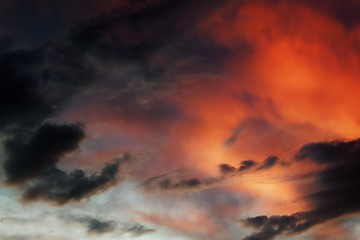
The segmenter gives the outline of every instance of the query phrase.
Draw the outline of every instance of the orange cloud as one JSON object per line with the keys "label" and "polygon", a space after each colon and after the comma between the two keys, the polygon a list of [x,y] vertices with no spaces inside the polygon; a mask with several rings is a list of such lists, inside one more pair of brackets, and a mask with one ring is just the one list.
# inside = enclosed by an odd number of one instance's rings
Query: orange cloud
{"label": "orange cloud", "polygon": [[253,57],[247,59],[246,71],[241,70],[245,67],[239,65],[237,59],[242,57],[240,52],[235,58],[228,62],[228,69],[238,76],[231,83],[233,88],[240,87],[265,100],[270,100],[280,117],[291,123],[304,123],[313,125],[324,131],[331,132],[342,137],[352,138],[359,135],[358,121],[360,116],[356,112],[359,96],[356,90],[359,86],[357,79],[360,73],[359,66],[360,61],[359,54],[360,26],[350,29],[330,17],[300,4],[281,3],[276,5],[254,4],[243,5],[237,10],[234,17],[230,19],[226,17],[230,10],[228,9],[215,15],[208,23],[201,25],[202,29],[224,45],[235,48],[240,41],[248,42],[254,49]]}

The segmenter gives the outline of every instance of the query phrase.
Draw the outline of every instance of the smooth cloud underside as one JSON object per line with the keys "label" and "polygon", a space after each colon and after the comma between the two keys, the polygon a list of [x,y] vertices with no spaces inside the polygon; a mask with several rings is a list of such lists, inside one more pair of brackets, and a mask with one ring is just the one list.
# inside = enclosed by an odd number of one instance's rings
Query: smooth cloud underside
{"label": "smooth cloud underside", "polygon": [[[175,215],[168,218],[161,216],[142,218],[147,223],[124,224],[103,218],[85,217],[74,220],[83,225],[88,234],[95,234],[99,237],[109,234],[130,234],[133,238],[160,231],[145,226],[151,223],[195,239],[242,238],[248,240],[270,240],[283,236],[292,238],[311,229],[320,232],[315,226],[359,214],[360,162],[360,134],[358,104],[360,49],[360,2],[356,0],[337,1],[283,0],[278,1],[262,0],[253,1],[221,0],[171,1],[161,0],[47,1],[4,0],[0,5],[0,136],[3,145],[1,162],[4,174],[4,185],[21,193],[22,203],[43,201],[61,206],[87,199],[120,184],[124,178],[123,165],[133,161],[132,154],[146,157],[133,172],[130,180],[142,184],[135,190],[160,202],[175,192],[189,196],[179,207]],[[285,206],[281,214],[271,201],[288,202],[298,197],[308,207]],[[252,214],[253,206],[243,207],[236,198],[237,194],[258,200],[256,214]],[[232,231],[235,217],[243,219],[236,229],[254,229],[254,234]],[[67,172],[61,165],[78,160],[78,167]],[[103,167],[88,174],[88,168],[100,162]],[[210,188],[221,197],[206,198]],[[182,219],[181,209],[189,206],[189,215]],[[301,180],[312,186],[307,192],[299,184]],[[141,210],[133,209],[134,216],[146,216]],[[193,226],[201,224],[204,228],[196,234]],[[277,179],[284,179],[291,187],[278,184]],[[113,160],[102,165],[104,159]],[[339,139],[326,142],[321,139]],[[181,173],[177,169],[189,169]]]}

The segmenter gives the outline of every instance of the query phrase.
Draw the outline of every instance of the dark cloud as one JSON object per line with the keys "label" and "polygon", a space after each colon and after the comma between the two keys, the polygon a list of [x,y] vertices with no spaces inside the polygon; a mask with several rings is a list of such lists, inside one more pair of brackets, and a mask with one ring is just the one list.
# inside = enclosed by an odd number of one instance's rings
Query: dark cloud
{"label": "dark cloud", "polygon": [[293,234],[301,232],[324,222],[341,217],[347,214],[356,213],[360,211],[360,195],[357,193],[360,188],[360,163],[359,158],[360,150],[359,139],[352,141],[337,141],[314,143],[308,144],[302,147],[296,155],[296,159],[304,160],[306,159],[322,165],[326,168],[315,174],[316,183],[315,181],[316,190],[305,197],[315,206],[311,210],[297,213],[287,216],[263,216],[246,219],[247,224],[259,230],[259,232],[245,238],[249,240],[265,240],[272,239],[281,234]]}
{"label": "dark cloud", "polygon": [[7,158],[4,164],[4,168],[7,178],[8,183],[17,183],[25,181],[32,178],[35,178],[49,167],[54,167],[57,162],[67,153],[76,150],[79,146],[80,141],[85,137],[82,126],[77,124],[62,124],[58,125],[52,124],[45,124],[38,127],[27,142],[23,139],[15,138],[8,139],[5,143],[5,150]]}
{"label": "dark cloud", "polygon": [[347,161],[355,161],[360,158],[360,140],[358,139],[353,141],[347,142],[337,140],[329,142],[311,143],[303,146],[296,155],[295,158],[298,160],[302,160],[309,159],[321,164],[337,163],[340,162],[345,161],[345,159],[350,159]]}
{"label": "dark cloud", "polygon": [[39,92],[38,93],[39,83],[36,77],[37,73],[36,69],[38,65],[42,63],[42,51],[38,50],[29,51],[25,50],[11,53],[0,57],[0,77],[2,80],[0,90],[0,109],[1,113],[0,122],[0,130],[5,131],[14,131],[14,128],[18,128],[24,126],[31,126],[42,120],[51,110],[51,106],[48,106]]}
{"label": "dark cloud", "polygon": [[220,176],[204,178],[192,177],[186,177],[181,175],[175,174],[165,174],[159,176],[153,177],[147,180],[142,183],[142,187],[143,187],[149,190],[173,191],[180,190],[178,191],[194,190],[206,188],[211,187],[223,181],[225,176]]}
{"label": "dark cloud", "polygon": [[64,204],[70,201],[83,199],[106,189],[116,182],[116,178],[119,170],[119,164],[129,159],[127,155],[111,164],[106,165],[101,171],[99,175],[86,176],[85,172],[80,169],[76,169],[68,174],[56,167],[56,165],[64,155],[76,150],[79,146],[80,141],[84,138],[84,134],[83,127],[78,124],[60,124],[46,123],[35,130],[33,134],[28,140],[13,138],[6,141],[5,145],[5,149],[7,156],[4,167],[7,178],[7,182],[11,184],[16,184],[20,186],[24,189],[23,196],[23,200],[28,201],[32,201],[40,199],[45,200],[59,204]]}
{"label": "dark cloud", "polygon": [[240,172],[245,171],[251,168],[256,165],[255,161],[251,160],[244,160],[246,161],[242,161],[241,164],[241,165],[238,170]]}
{"label": "dark cloud", "polygon": [[168,177],[164,178],[154,179],[150,181],[146,181],[144,184],[145,187],[149,189],[158,189],[166,191],[167,190],[192,190],[201,189],[213,186],[223,181],[223,177],[219,177],[199,178],[191,178],[179,179]]}
{"label": "dark cloud", "polygon": [[302,218],[297,214],[287,216],[273,216],[269,217],[265,216],[259,216],[246,219],[246,225],[260,230],[259,232],[245,238],[243,240],[269,240],[274,238],[280,234],[292,234],[304,230],[305,223],[303,218]]}
{"label": "dark cloud", "polygon": [[[119,94],[111,103],[122,110],[120,114],[137,118],[141,118],[145,116],[154,122],[158,119],[172,119],[181,116],[181,111],[166,100],[149,98],[150,104],[145,106],[138,104],[144,97],[144,85],[151,86],[151,91],[159,85],[175,81],[175,76],[181,73],[198,73],[200,68],[208,72],[213,68],[208,59],[219,59],[218,66],[227,55],[230,50],[208,41],[205,45],[202,38],[192,31],[195,22],[207,12],[217,7],[217,1],[211,1],[212,5],[207,1],[198,1],[186,3],[182,1],[150,1],[146,0],[122,4],[129,1],[111,2],[110,6],[92,16],[79,22],[65,33],[54,38],[35,48],[26,50],[12,51],[0,56],[0,76],[2,80],[0,90],[0,131],[19,129],[31,130],[40,124],[45,119],[55,115],[59,111],[63,109],[72,97],[91,84],[107,85],[107,89],[115,89],[128,94]],[[96,61],[119,68],[123,66],[136,66],[133,75],[108,76],[109,69],[101,70]],[[55,1],[41,2],[47,9],[58,10],[60,15],[69,13],[69,6]],[[21,0],[15,0],[13,4],[6,0],[5,6],[20,7],[26,11],[32,9],[24,7]],[[11,44],[11,38],[0,38],[0,45],[6,46]],[[95,9],[102,4],[90,1],[87,7]],[[33,1],[26,1],[27,5],[34,6],[38,5]],[[77,0],[75,5],[71,0],[70,8],[78,5],[81,1]],[[216,54],[217,58],[209,57],[209,53]],[[159,56],[166,61],[157,62]],[[189,64],[178,64],[179,60]],[[136,86],[130,92],[131,86]],[[66,5],[66,10],[61,7]]]}
{"label": "dark cloud", "polygon": [[238,170],[234,167],[228,164],[224,163],[225,164],[220,164],[219,167],[220,172],[224,174],[232,173]]}
{"label": "dark cloud", "polygon": [[64,31],[70,27],[78,24],[85,20],[105,13],[118,8],[127,8],[128,12],[140,11],[154,7],[161,1],[155,0],[138,0],[134,1],[124,0],[105,0],[100,2],[95,0],[88,0],[85,5],[83,0],[65,0],[60,2],[56,0],[3,0],[0,4],[0,18],[2,31],[0,35],[10,36],[16,40],[15,48],[38,46],[42,44],[46,41],[52,38],[57,37]]}
{"label": "dark cloud", "polygon": [[71,97],[81,89],[94,80],[90,76],[93,72],[90,65],[85,62],[82,55],[73,50],[74,46],[62,46],[64,40],[59,40],[55,42],[33,50],[21,50],[7,53],[4,55],[0,56],[0,78],[2,79],[0,90],[0,130],[8,135],[18,135],[22,137],[30,132],[47,118],[49,118],[66,105]]}
{"label": "dark cloud", "polygon": [[[253,167],[257,165],[257,163],[253,160],[244,160],[238,168],[232,166],[228,164],[220,164],[219,167],[220,172],[224,174],[235,173],[239,174],[245,171],[250,171]],[[276,156],[269,156],[264,160],[260,166],[253,170],[253,171],[266,170],[271,168],[277,164],[278,162],[278,157]]]}
{"label": "dark cloud", "polygon": [[90,217],[86,217],[79,219],[79,221],[86,225],[88,233],[90,233],[101,234],[115,231],[115,230],[117,227],[117,225],[115,221],[108,221],[100,220],[96,218]]}
{"label": "dark cloud", "polygon": [[3,53],[8,51],[13,45],[14,44],[12,39],[10,37],[4,36],[2,37],[0,37],[0,54],[4,54]]}
{"label": "dark cloud", "polygon": [[160,176],[153,177],[143,182],[142,186],[150,190],[156,189],[161,190],[195,190],[213,187],[223,182],[228,179],[241,176],[248,173],[250,174],[255,171],[271,169],[270,168],[277,164],[278,158],[275,156],[269,156],[262,164],[259,168],[254,169],[254,166],[256,166],[256,162],[252,160],[243,160],[238,168],[225,163],[219,165],[219,176],[201,178],[195,177],[188,177],[180,176],[177,174],[173,175],[169,174],[160,175]]}
{"label": "dark cloud", "polygon": [[154,232],[155,232],[155,229],[149,228],[141,224],[137,223],[132,223],[134,224],[124,224],[121,229],[123,233],[130,233],[132,236],[137,237]]}
{"label": "dark cloud", "polygon": [[263,170],[271,168],[278,163],[278,159],[279,160],[277,156],[269,156],[269,157],[265,159],[261,166],[258,167],[257,170]]}
{"label": "dark cloud", "polygon": [[100,174],[87,176],[83,170],[79,169],[74,170],[68,174],[54,167],[46,170],[39,175],[35,180],[28,184],[23,194],[23,200],[25,201],[44,200],[59,204],[65,204],[71,201],[78,201],[105,190],[117,183],[115,178],[118,176],[120,160],[116,160],[113,164],[108,164],[102,169]]}
{"label": "dark cloud", "polygon": [[137,237],[154,232],[155,232],[155,229],[149,228],[139,223],[119,223],[113,220],[105,220],[93,217],[84,217],[74,220],[82,224],[86,227],[89,234],[103,234],[112,232],[116,234],[130,234],[134,237]]}
{"label": "dark cloud", "polygon": [[244,160],[244,162],[243,160],[238,168],[237,168],[228,164],[224,163],[219,165],[219,169],[220,173],[227,175],[230,174],[238,174],[244,171],[248,170],[257,164],[256,163],[256,162],[252,160]]}
{"label": "dark cloud", "polygon": [[[72,96],[92,80],[85,77],[92,71],[86,72],[87,68],[82,65],[83,59],[71,56],[74,52],[69,53],[69,47],[60,47],[61,40],[38,49],[12,52],[0,57],[0,76],[2,80],[0,90],[0,130],[7,136],[3,146],[7,157],[3,163],[3,167],[9,184],[23,184],[31,182],[31,187],[26,188],[23,198],[27,200],[41,198],[61,203],[87,196],[101,189],[110,181],[112,176],[108,175],[108,167],[104,168],[102,174],[96,177],[86,178],[81,170],[77,170],[68,175],[55,166],[64,155],[77,149],[85,134],[80,124],[47,124],[39,125],[47,118],[53,115]],[[62,186],[62,180],[68,184],[74,184],[74,189],[83,190],[78,196],[71,196],[73,189]],[[54,55],[59,55],[55,62]],[[61,50],[65,53],[60,54]]]}

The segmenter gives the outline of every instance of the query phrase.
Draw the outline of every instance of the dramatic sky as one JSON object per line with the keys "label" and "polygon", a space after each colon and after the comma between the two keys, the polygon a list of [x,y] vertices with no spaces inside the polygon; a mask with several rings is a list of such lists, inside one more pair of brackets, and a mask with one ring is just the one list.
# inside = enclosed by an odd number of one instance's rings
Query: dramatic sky
{"label": "dramatic sky", "polygon": [[113,240],[118,239],[169,240],[360,240],[360,0],[62,0],[0,0],[0,240]]}

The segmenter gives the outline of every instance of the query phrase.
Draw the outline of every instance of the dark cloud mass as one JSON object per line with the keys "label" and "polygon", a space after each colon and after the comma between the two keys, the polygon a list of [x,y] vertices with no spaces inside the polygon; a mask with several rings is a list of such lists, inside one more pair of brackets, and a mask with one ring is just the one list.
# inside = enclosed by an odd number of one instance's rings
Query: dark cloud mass
{"label": "dark cloud mass", "polygon": [[127,155],[111,164],[106,165],[101,171],[99,175],[86,176],[85,172],[80,169],[76,169],[68,174],[57,168],[56,164],[59,162],[64,155],[78,149],[80,141],[84,138],[84,134],[83,127],[78,124],[59,124],[47,123],[40,126],[26,142],[22,139],[10,139],[5,142],[5,150],[7,154],[7,158],[4,164],[4,169],[7,176],[7,180],[9,184],[25,185],[25,189],[23,195],[23,200],[30,201],[41,199],[60,204],[64,204],[73,200],[80,200],[93,194],[106,189],[115,183],[120,164],[129,158]]}
{"label": "dark cloud mass", "polygon": [[333,163],[335,164],[344,161],[348,158],[348,161],[355,161],[360,158],[360,150],[359,152],[360,144],[360,140],[358,139],[353,141],[347,142],[337,140],[329,142],[311,143],[306,145],[301,148],[295,157],[296,159],[301,160],[309,159],[321,164],[326,164]]}
{"label": "dark cloud mass", "polygon": [[[91,59],[96,59],[105,64],[111,64],[119,66],[132,64],[136,65],[136,71],[142,78],[148,81],[160,81],[168,66],[161,67],[154,64],[149,57],[159,49],[176,44],[185,47],[177,41],[186,43],[186,39],[181,37],[192,22],[178,22],[175,16],[189,7],[177,1],[170,3],[165,2],[154,7],[129,7],[137,5],[151,6],[148,1],[140,1],[129,6],[114,7],[111,11],[101,12],[88,20],[83,21],[63,34],[35,48],[8,52],[0,56],[0,76],[1,80],[0,97],[0,131],[13,131],[17,130],[28,131],[37,126],[45,119],[54,115],[64,107],[74,95],[90,84],[95,82],[99,84],[104,81],[104,74]],[[117,76],[110,85],[116,83],[116,87],[122,91],[128,87],[129,83],[134,84],[134,76]],[[148,112],[149,115],[160,114],[172,115],[177,113],[169,108],[169,103],[158,101],[153,112]],[[122,103],[123,108],[129,100],[127,95],[120,101],[118,96],[116,104]],[[136,97],[140,92],[131,92],[133,102],[136,102]],[[174,49],[174,54],[184,54],[182,49]],[[201,54],[207,53],[209,49],[204,49]],[[198,58],[198,53],[189,53]],[[169,19],[164,23],[163,18]],[[169,58],[174,58],[171,53]]]}
{"label": "dark cloud mass", "polygon": [[311,143],[303,146],[294,157],[299,160],[309,160],[327,167],[323,170],[319,171],[316,175],[316,180],[317,190],[305,197],[314,205],[314,208],[308,211],[296,213],[288,216],[261,216],[246,219],[246,224],[259,230],[260,231],[246,238],[248,240],[267,240],[272,239],[281,234],[289,235],[301,232],[318,224],[350,214],[360,212],[360,196],[358,192],[360,188],[360,179],[359,175],[360,167],[360,150],[359,139],[347,142],[339,140],[328,142]]}
{"label": "dark cloud mass", "polygon": [[28,201],[41,200],[45,200],[59,204],[64,204],[70,201],[77,201],[103,191],[107,189],[116,183],[116,178],[118,174],[121,160],[115,160],[115,162],[111,164],[107,164],[101,171],[100,175],[95,175],[87,176],[83,170],[79,169],[74,170],[68,174],[54,167],[53,168],[49,168],[43,172],[33,181],[28,184],[23,196],[23,200]]}
{"label": "dark cloud mass", "polygon": [[59,125],[51,124],[45,124],[36,129],[35,131],[28,141],[24,142],[24,139],[12,138],[5,142],[5,150],[7,155],[7,159],[4,164],[4,167],[7,177],[9,183],[17,183],[25,181],[32,178],[35,178],[49,167],[54,167],[57,162],[67,153],[76,150],[79,146],[80,141],[84,138],[84,133],[81,125],[75,124],[63,124]]}

